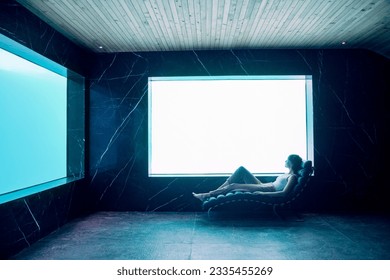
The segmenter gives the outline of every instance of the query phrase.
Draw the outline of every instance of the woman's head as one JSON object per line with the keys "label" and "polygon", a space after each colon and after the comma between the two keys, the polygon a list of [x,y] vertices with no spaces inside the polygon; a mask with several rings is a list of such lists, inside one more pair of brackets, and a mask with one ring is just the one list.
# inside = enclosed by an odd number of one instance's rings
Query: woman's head
{"label": "woman's head", "polygon": [[299,155],[291,154],[293,155],[289,155],[286,162],[286,167],[290,168],[294,173],[298,171],[302,168],[302,163],[303,163],[302,159]]}

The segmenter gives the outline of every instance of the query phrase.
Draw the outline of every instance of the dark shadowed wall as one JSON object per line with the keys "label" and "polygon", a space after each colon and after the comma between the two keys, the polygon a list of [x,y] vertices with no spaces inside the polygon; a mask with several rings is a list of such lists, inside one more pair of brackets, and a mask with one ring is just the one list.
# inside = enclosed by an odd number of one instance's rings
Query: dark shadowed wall
{"label": "dark shadowed wall", "polygon": [[227,50],[223,51],[211,51],[103,54],[97,55],[91,76],[90,99],[90,174],[91,202],[96,209],[113,210],[162,211],[187,211],[200,210],[200,204],[191,197],[191,192],[207,191],[221,184],[226,178],[148,178],[148,151],[147,80],[148,76],[228,75],[312,74],[313,78],[315,157],[316,174],[308,191],[299,206],[312,210],[343,210],[382,209],[387,207],[386,198],[389,192],[385,183],[387,160],[390,155],[388,146],[389,140],[389,60],[372,52],[360,50]]}

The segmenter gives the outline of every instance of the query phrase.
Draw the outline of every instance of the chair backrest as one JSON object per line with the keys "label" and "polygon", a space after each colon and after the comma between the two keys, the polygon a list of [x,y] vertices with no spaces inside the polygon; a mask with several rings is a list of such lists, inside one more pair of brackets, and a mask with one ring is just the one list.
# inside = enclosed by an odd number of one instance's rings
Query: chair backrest
{"label": "chair backrest", "polygon": [[291,193],[291,195],[295,196],[297,193],[301,192],[306,185],[309,179],[313,172],[312,160],[308,160],[303,163],[303,168],[297,173],[299,173],[298,182],[295,186]]}
{"label": "chair backrest", "polygon": [[310,176],[312,174],[313,170],[312,161],[310,160],[308,160],[303,162],[302,168],[299,172],[300,176]]}

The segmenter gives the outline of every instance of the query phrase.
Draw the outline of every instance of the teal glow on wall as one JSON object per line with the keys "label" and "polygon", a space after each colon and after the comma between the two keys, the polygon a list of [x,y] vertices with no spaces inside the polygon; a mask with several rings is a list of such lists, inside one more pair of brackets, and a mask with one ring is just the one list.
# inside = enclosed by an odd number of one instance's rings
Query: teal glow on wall
{"label": "teal glow on wall", "polygon": [[0,129],[1,133],[0,142],[0,203],[39,191],[61,185],[73,179],[78,179],[84,177],[84,78],[70,71],[64,67],[15,42],[0,34]]}
{"label": "teal glow on wall", "polygon": [[0,48],[0,96],[1,100],[0,107],[0,130],[2,134],[0,139],[1,169],[4,175],[0,176],[0,187],[1,193],[7,193],[12,191],[65,177],[67,173],[66,164],[66,136],[67,78],[60,75],[4,50]]}

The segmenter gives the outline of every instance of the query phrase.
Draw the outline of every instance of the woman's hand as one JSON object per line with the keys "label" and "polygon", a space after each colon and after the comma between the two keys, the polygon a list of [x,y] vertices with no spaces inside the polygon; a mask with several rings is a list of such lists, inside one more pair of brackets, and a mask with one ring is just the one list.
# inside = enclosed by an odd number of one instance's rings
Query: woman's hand
{"label": "woman's hand", "polygon": [[229,184],[227,187],[226,185],[226,190],[234,190],[238,189],[241,185],[242,184],[233,183]]}

